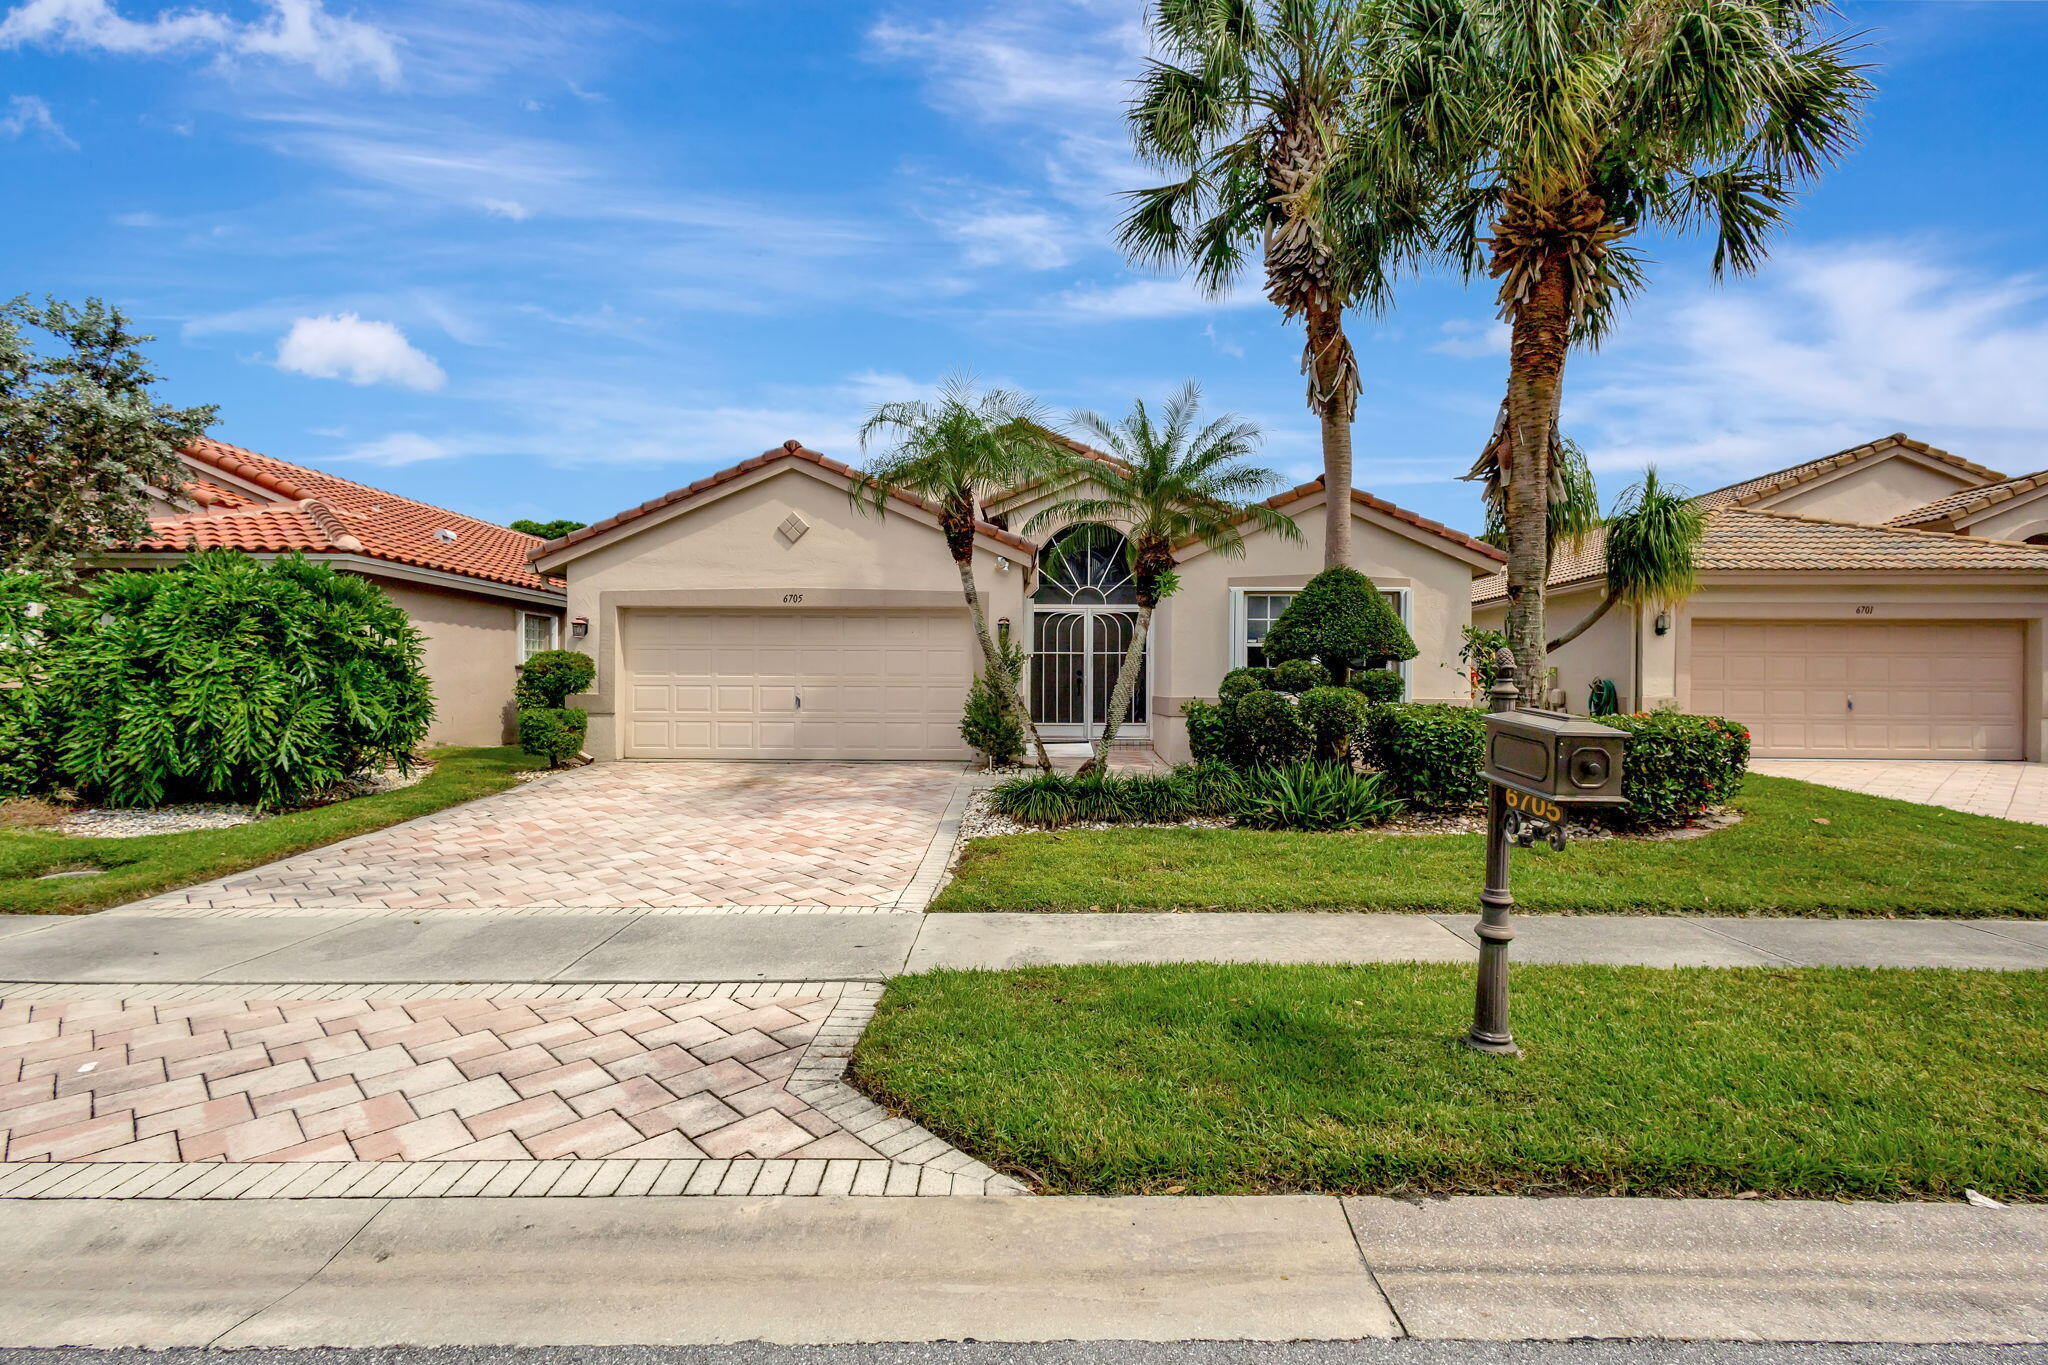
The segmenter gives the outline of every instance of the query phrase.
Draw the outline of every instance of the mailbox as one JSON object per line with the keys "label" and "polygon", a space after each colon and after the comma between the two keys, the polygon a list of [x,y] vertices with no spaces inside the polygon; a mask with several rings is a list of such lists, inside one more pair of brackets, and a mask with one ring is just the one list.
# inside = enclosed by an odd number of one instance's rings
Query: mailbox
{"label": "mailbox", "polygon": [[1489,780],[1508,789],[1562,804],[1620,804],[1625,800],[1621,791],[1624,732],[1569,713],[1531,709],[1515,709],[1486,715],[1486,774]]}

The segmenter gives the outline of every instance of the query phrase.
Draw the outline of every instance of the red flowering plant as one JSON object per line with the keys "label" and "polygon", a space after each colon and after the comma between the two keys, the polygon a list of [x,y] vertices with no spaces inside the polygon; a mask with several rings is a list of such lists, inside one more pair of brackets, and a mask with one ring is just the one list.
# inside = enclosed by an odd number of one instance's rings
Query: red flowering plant
{"label": "red flowering plant", "polygon": [[1738,793],[1749,760],[1751,736],[1743,726],[1719,717],[1660,711],[1601,717],[1600,722],[1624,731],[1622,792],[1628,804],[1607,809],[1606,819],[1629,828],[1665,828],[1685,825]]}

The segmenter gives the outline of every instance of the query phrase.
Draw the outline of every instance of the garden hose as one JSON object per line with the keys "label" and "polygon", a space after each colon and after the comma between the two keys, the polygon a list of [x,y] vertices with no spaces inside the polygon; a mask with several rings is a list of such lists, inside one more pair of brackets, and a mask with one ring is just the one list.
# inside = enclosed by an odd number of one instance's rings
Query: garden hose
{"label": "garden hose", "polygon": [[1593,681],[1589,689],[1588,702],[1588,714],[1596,716],[1619,714],[1619,706],[1617,688],[1612,680],[1601,678]]}

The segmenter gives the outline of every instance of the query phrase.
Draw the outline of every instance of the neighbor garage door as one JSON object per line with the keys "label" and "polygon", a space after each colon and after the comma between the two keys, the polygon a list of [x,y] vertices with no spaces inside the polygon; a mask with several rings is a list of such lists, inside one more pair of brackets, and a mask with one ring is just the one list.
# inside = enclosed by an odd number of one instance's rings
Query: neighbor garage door
{"label": "neighbor garage door", "polygon": [[964,611],[654,611],[625,613],[628,758],[951,759],[967,756],[957,728],[972,671],[972,630]]}
{"label": "neighbor garage door", "polygon": [[1692,624],[1691,710],[1740,720],[1752,730],[1753,752],[1760,757],[1884,757],[1944,759],[2017,759],[2022,757],[2023,676],[2021,627],[2014,622],[1896,623],[1706,621]]}

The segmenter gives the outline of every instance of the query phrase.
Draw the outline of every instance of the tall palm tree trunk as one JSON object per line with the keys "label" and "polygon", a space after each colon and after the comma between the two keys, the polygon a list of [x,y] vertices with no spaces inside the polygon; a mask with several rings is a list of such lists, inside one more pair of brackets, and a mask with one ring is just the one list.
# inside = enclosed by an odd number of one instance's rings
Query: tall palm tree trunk
{"label": "tall palm tree trunk", "polygon": [[1545,602],[1549,559],[1548,510],[1551,448],[1550,435],[1557,421],[1570,334],[1567,282],[1568,263],[1561,252],[1551,252],[1540,261],[1536,279],[1514,309],[1507,400],[1511,442],[1507,505],[1508,554],[1506,630],[1525,697],[1540,685],[1546,669]]}
{"label": "tall palm tree trunk", "polygon": [[964,597],[968,606],[983,657],[985,673],[998,680],[999,690],[1031,744],[1037,765],[1042,771],[1050,771],[1051,764],[1042,740],[1021,695],[1021,679],[1011,676],[989,629],[985,608],[974,577],[972,565],[972,543],[970,538],[967,556],[954,555]]}
{"label": "tall palm tree trunk", "polygon": [[1325,567],[1349,566],[1351,559],[1353,464],[1352,429],[1359,384],[1355,355],[1342,329],[1342,309],[1335,306],[1323,306],[1310,311],[1307,317],[1308,342],[1303,364],[1311,379],[1311,404],[1320,419],[1325,488]]}
{"label": "tall palm tree trunk", "polygon": [[1107,717],[1094,754],[1083,772],[1107,772],[1110,748],[1124,717],[1128,714],[1140,673],[1150,623],[1156,606],[1141,602],[1136,615],[1132,635],[1122,658],[1109,703]]}

